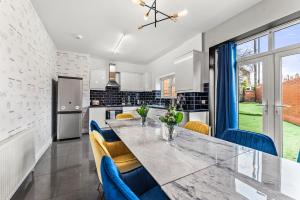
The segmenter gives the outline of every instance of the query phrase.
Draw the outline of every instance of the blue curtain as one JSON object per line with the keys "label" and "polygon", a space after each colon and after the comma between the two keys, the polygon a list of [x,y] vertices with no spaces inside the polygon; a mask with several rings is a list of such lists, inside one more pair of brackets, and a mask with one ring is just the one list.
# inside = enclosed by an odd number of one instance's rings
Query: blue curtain
{"label": "blue curtain", "polygon": [[232,42],[228,42],[218,47],[218,66],[217,89],[217,93],[216,128],[216,132],[215,137],[221,138],[224,131],[229,128],[233,129],[238,128],[237,93],[237,77],[236,70],[237,72],[236,61],[236,44]]}

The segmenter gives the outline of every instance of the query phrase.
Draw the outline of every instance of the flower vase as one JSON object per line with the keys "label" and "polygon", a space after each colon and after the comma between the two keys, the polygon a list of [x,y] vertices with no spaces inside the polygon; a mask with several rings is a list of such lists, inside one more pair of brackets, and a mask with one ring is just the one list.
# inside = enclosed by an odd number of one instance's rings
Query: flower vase
{"label": "flower vase", "polygon": [[146,117],[142,117],[142,126],[145,126],[146,121]]}
{"label": "flower vase", "polygon": [[168,141],[172,141],[174,138],[174,126],[168,126]]}

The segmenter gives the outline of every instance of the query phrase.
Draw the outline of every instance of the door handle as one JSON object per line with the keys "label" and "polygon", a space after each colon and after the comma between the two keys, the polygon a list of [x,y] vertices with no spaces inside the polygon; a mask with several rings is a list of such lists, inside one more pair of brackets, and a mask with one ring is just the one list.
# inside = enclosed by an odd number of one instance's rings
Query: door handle
{"label": "door handle", "polygon": [[264,103],[266,104],[259,104],[255,105],[258,106],[263,107],[263,110],[267,115],[268,111],[268,102]]}

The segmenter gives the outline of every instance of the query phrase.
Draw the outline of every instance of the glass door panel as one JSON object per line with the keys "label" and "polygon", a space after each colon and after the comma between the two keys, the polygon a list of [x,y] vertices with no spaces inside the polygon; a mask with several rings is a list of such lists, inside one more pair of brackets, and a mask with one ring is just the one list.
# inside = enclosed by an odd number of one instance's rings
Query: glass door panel
{"label": "glass door panel", "polygon": [[292,51],[283,53],[276,55],[276,69],[277,67],[276,74],[277,81],[276,93],[277,91],[276,100],[276,122],[277,120],[276,134],[279,144],[280,154],[285,158],[291,160],[296,161],[300,148],[300,50]]}
{"label": "glass door panel", "polygon": [[239,129],[246,130],[258,133],[266,134],[272,137],[272,139],[274,135],[273,130],[269,128],[273,125],[272,117],[271,119],[269,115],[273,113],[272,108],[272,103],[271,103],[274,98],[270,97],[275,94],[271,94],[273,90],[268,90],[273,79],[267,74],[272,74],[272,69],[270,66],[270,62],[272,62],[272,57],[266,56],[256,59],[250,60],[246,62],[242,62],[238,64],[238,81],[239,85],[238,89],[239,99]]}
{"label": "glass door panel", "polygon": [[258,62],[256,63],[244,64],[239,67],[239,128],[243,130],[247,130],[255,132],[262,133],[263,131],[263,104],[262,106],[263,101],[262,96],[263,98],[263,78],[262,74],[263,62]]}

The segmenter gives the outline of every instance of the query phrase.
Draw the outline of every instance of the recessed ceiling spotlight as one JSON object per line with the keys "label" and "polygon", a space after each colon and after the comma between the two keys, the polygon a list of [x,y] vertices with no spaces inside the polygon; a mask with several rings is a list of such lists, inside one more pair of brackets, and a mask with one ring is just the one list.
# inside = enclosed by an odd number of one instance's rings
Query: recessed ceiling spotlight
{"label": "recessed ceiling spotlight", "polygon": [[80,40],[84,37],[83,36],[79,34],[75,36],[76,39]]}

